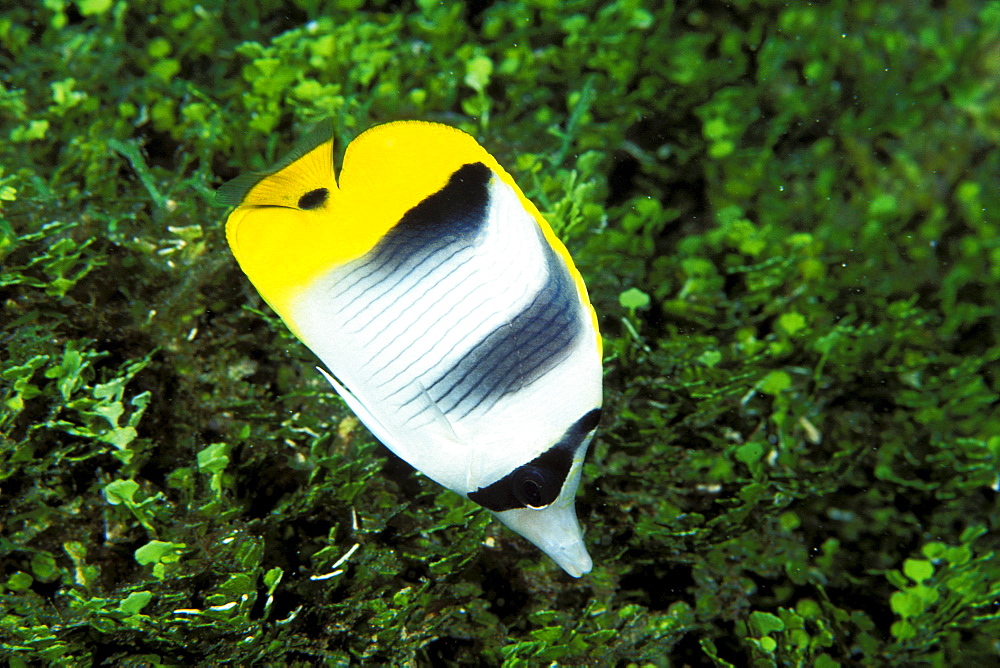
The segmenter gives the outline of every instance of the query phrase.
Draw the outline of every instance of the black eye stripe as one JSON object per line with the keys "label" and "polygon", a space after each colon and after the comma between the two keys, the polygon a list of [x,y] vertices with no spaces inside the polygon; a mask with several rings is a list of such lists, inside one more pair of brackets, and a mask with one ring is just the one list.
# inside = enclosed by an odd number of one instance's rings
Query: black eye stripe
{"label": "black eye stripe", "polygon": [[[467,497],[487,509],[497,512],[519,508],[543,508],[553,502],[562,490],[577,451],[589,433],[595,429],[600,419],[600,409],[595,409],[584,415],[567,430],[559,442],[533,460],[518,468],[502,478],[487,486],[468,493]],[[536,499],[533,490],[526,489],[523,482],[534,479],[538,485]]]}
{"label": "black eye stripe", "polygon": [[305,210],[312,210],[321,206],[327,201],[329,194],[328,188],[318,188],[304,194],[298,201],[298,208]]}

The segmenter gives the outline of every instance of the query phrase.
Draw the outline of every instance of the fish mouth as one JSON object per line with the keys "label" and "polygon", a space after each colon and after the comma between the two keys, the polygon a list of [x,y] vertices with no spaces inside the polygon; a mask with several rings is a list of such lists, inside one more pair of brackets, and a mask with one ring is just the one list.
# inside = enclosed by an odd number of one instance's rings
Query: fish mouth
{"label": "fish mouth", "polygon": [[578,578],[591,571],[593,566],[593,562],[582,540],[574,544],[562,546],[549,550],[544,550],[564,571],[573,577]]}

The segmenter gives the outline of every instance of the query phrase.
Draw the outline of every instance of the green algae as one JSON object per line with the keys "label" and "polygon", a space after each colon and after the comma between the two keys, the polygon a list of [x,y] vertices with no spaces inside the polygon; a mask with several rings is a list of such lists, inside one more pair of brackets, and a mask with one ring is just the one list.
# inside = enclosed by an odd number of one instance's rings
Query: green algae
{"label": "green algae", "polygon": [[[992,663],[1000,652],[998,535],[1000,335],[1000,151],[1000,3],[850,3],[458,2],[130,3],[125,0],[56,1],[0,12],[0,508],[0,653],[14,665],[180,664],[536,664],[833,666]],[[371,438],[313,370],[313,358],[263,305],[226,250],[215,188],[242,171],[263,168],[329,116],[340,148],[372,124],[403,118],[443,121],[474,133],[511,172],[568,244],[590,288],[606,341],[606,417],[588,459],[578,504],[596,570],[576,582],[474,506],[415,474]]]}

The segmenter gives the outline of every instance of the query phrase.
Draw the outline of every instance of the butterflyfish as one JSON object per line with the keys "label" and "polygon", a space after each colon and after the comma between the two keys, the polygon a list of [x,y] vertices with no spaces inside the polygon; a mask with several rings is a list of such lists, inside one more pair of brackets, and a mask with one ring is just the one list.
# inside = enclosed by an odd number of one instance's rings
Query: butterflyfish
{"label": "butterflyfish", "polygon": [[451,127],[427,122],[404,121],[375,126],[347,146],[339,176],[335,176],[332,133],[315,135],[269,172],[243,175],[221,187],[218,200],[235,207],[226,223],[226,238],[243,272],[292,332],[319,357],[325,378],[379,441],[430,479],[490,510],[501,522],[540,548],[568,573],[577,578],[593,568],[574,507],[586,452],[599,421],[602,399],[602,343],[586,287],[565,246],[504,169],[471,135]]}

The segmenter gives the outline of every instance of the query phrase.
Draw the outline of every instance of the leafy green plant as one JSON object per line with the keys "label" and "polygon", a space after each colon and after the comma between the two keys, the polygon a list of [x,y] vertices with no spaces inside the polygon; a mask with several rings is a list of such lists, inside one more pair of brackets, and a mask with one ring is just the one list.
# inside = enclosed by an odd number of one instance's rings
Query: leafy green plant
{"label": "leafy green plant", "polygon": [[[904,561],[902,571],[892,570],[886,573],[887,578],[898,590],[889,598],[892,609],[899,619],[892,625],[891,631],[895,641],[889,655],[903,662],[908,656],[932,653],[937,645],[950,645],[961,632],[974,629],[985,639],[995,637],[995,630],[1000,628],[1000,615],[995,610],[996,600],[1000,592],[1000,568],[993,552],[976,555],[971,545],[987,531],[984,526],[974,526],[965,530],[960,537],[961,544],[953,547],[938,541],[927,542],[921,549],[922,558],[909,558]],[[945,656],[939,652],[940,661]]]}
{"label": "leafy green plant", "polygon": [[[189,1],[51,0],[0,11],[0,422],[0,657],[13,665],[166,664],[576,664],[600,654],[621,665],[939,665],[996,663],[1000,356],[1000,299],[998,9],[997,2],[657,3],[645,0],[474,3],[372,0],[209,3]],[[583,580],[570,580],[477,507],[413,473],[373,440],[313,369],[315,361],[259,299],[227,251],[215,188],[241,171],[264,168],[314,124],[332,117],[337,165],[349,140],[375,123],[410,117],[449,123],[477,135],[538,206],[574,255],[599,316],[606,350],[604,418],[585,465],[578,506],[596,568]]]}

